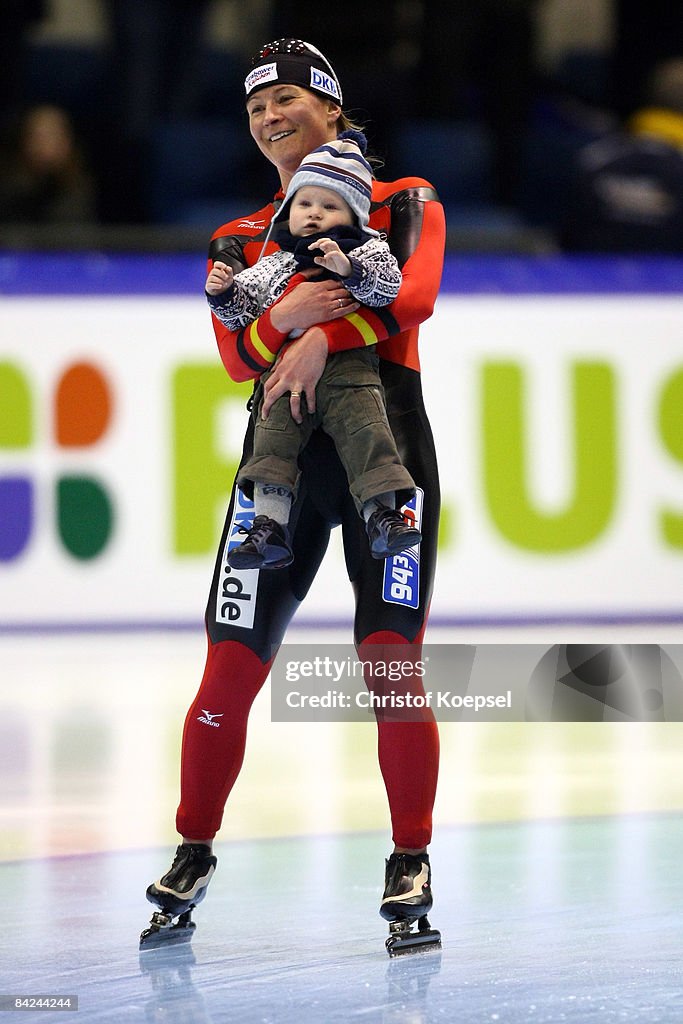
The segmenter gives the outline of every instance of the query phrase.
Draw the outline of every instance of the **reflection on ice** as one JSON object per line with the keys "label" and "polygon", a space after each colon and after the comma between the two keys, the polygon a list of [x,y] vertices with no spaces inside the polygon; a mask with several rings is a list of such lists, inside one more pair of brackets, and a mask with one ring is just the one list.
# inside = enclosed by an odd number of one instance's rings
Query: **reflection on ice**
{"label": "reflection on ice", "polygon": [[[317,963],[288,971],[284,994],[278,986],[278,979],[271,977],[267,985],[249,977],[242,985],[240,978],[231,980],[230,962],[225,964],[224,983],[230,994],[231,1019],[276,1022],[310,1019],[318,1022],[358,1018],[385,1024],[427,1024],[429,1019],[428,996],[430,982],[441,970],[441,953],[422,953],[387,963],[378,957],[374,963],[367,957],[362,964],[354,963],[354,971],[349,977],[341,960],[339,965],[329,964],[325,973]],[[140,972],[149,983],[145,1006],[146,1020],[173,1024],[207,1024],[221,1019],[221,1011],[210,1014],[198,979],[203,972],[190,945],[140,954]],[[322,994],[321,984],[335,989],[343,973],[344,991],[336,990],[334,1001]]]}

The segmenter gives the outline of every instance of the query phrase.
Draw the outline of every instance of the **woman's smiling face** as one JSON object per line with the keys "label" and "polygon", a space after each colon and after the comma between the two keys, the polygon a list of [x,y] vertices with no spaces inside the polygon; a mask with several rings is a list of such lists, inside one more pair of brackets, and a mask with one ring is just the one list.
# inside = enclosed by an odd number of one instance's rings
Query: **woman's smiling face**
{"label": "woman's smiling face", "polygon": [[303,87],[295,85],[277,84],[259,90],[248,99],[247,106],[251,134],[262,153],[279,171],[283,187],[287,186],[289,180],[305,156],[326,142],[337,137],[337,121],[341,114],[341,108],[331,101],[323,98]]}

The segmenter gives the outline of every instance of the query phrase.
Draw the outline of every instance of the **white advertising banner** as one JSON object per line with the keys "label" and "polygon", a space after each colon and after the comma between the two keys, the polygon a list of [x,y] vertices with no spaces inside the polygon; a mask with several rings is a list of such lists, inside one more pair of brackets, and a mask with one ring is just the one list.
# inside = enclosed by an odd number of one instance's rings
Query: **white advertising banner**
{"label": "white advertising banner", "polygon": [[[422,333],[424,392],[439,455],[443,502],[439,568],[432,613],[435,622],[664,620],[683,617],[683,295],[443,295]],[[203,301],[195,296],[12,296],[0,297],[0,627],[177,624],[199,623],[203,614],[232,478],[240,455],[250,385],[232,385],[221,367]],[[307,621],[349,620],[353,613],[337,532],[300,618]]]}

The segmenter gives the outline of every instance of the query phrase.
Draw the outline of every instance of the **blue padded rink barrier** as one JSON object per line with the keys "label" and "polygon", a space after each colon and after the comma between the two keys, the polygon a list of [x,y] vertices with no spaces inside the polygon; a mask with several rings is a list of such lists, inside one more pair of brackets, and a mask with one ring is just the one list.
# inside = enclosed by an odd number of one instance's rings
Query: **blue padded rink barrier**
{"label": "blue padded rink barrier", "polygon": [[[680,805],[680,725],[668,723],[441,723],[443,758],[432,857],[436,903],[431,920],[443,933],[443,949],[389,959],[383,947],[387,928],[377,913],[388,841],[388,821],[370,723],[272,723],[266,686],[254,707],[245,767],[231,798],[217,849],[219,867],[206,900],[193,915],[198,929],[190,946],[138,953],[138,936],[152,912],[143,891],[169,864],[176,840],[172,823],[177,793],[177,756],[184,709],[202,658],[201,635],[155,635],[45,637],[28,652],[26,637],[2,638],[3,664],[15,686],[3,700],[2,793],[0,992],[4,995],[78,997],[78,1021],[315,1022],[368,1021],[379,1024],[435,1024],[439,1022],[680,1022],[683,1003],[681,932],[683,833]],[[20,1020],[49,1020],[48,1011],[24,1011]],[[88,693],[88,677],[96,663],[100,686]],[[322,636],[309,630],[297,638],[318,642]]]}

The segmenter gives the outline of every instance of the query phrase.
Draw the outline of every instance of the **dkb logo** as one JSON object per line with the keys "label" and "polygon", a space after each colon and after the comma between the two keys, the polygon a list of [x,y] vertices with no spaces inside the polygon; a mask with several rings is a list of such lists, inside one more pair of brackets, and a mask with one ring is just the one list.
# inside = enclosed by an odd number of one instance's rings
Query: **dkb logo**
{"label": "dkb logo", "polygon": [[[99,443],[109,428],[112,412],[110,387],[102,371],[90,363],[76,363],[64,370],[56,382],[49,415],[52,427],[43,427],[41,414],[45,403],[35,404],[31,383],[24,372],[14,363],[3,361],[0,365],[0,448],[8,468],[0,476],[0,562],[10,562],[25,551],[34,533],[38,508],[45,492],[42,474],[28,472],[26,464],[31,456],[39,455],[42,467],[48,429],[58,450],[75,453]],[[84,560],[96,557],[108,543],[113,525],[112,504],[104,485],[89,475],[59,473],[54,484],[54,506],[57,531],[64,548],[74,557]]]}

